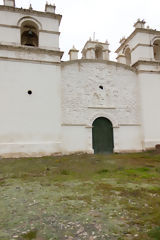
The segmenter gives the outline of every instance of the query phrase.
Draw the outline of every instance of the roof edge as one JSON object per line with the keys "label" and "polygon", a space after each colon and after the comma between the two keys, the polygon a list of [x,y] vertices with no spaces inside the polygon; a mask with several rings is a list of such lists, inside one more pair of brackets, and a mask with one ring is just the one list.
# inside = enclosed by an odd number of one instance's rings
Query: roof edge
{"label": "roof edge", "polygon": [[137,70],[133,67],[129,66],[125,64],[120,63],[113,61],[105,60],[89,59],[77,59],[75,60],[62,61],[61,64],[63,66],[64,66],[77,63],[81,64],[82,63],[101,63],[110,65],[114,65],[116,67],[122,67],[126,69],[131,70],[133,72],[137,72]]}
{"label": "roof edge", "polygon": [[30,14],[34,15],[39,16],[50,18],[58,19],[60,24],[62,17],[62,15],[54,13],[44,12],[31,9],[25,9],[21,8],[13,7],[8,6],[0,5],[0,11],[7,10],[5,11],[20,13],[26,14]]}

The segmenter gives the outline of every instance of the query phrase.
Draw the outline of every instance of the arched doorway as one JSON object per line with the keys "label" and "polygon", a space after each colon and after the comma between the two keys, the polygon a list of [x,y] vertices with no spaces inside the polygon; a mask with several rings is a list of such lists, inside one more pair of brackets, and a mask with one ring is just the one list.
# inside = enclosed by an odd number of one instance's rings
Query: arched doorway
{"label": "arched doorway", "polygon": [[92,125],[92,140],[94,152],[95,154],[100,153],[112,153],[113,151],[114,146],[113,139],[113,127],[111,121],[106,118],[102,117],[96,118]]}

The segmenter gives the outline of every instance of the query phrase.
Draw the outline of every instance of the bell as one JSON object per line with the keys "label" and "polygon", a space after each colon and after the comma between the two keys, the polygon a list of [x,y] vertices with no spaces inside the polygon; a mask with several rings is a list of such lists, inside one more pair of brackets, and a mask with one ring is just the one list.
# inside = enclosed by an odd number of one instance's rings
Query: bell
{"label": "bell", "polygon": [[33,35],[33,34],[32,30],[29,30],[28,33],[29,35]]}

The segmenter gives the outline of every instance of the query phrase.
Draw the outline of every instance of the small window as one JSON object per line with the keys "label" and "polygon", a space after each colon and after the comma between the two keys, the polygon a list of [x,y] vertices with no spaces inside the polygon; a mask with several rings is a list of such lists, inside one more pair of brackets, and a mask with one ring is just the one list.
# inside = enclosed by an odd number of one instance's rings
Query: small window
{"label": "small window", "polygon": [[160,39],[157,39],[153,44],[154,58],[156,60],[160,60]]}
{"label": "small window", "polygon": [[37,47],[38,45],[39,38],[38,29],[37,25],[33,22],[29,21],[27,21],[23,23],[21,27],[21,44],[27,46]]}

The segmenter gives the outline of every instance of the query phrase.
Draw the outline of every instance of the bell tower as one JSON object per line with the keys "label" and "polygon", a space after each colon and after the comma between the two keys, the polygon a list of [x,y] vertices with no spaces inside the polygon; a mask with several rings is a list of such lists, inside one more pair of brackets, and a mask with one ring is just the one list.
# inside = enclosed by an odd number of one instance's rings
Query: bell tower
{"label": "bell tower", "polygon": [[60,152],[61,146],[61,97],[60,92],[61,84],[61,58],[63,54],[59,47],[59,37],[60,35],[59,28],[62,16],[55,12],[55,5],[46,4],[44,12],[34,10],[31,5],[26,9],[15,7],[15,0],[3,0],[4,5],[0,5],[0,67],[1,71],[0,88],[0,105],[2,117],[0,127],[0,155],[15,156],[38,156],[49,155],[56,152]]}
{"label": "bell tower", "polygon": [[150,61],[154,61],[160,59],[160,41],[159,43],[160,35],[160,31],[155,30],[150,28],[149,26],[145,27],[145,21],[143,20],[138,19],[134,25],[134,30],[128,38],[123,37],[120,41],[120,47],[116,50],[117,56],[117,61],[121,63],[128,64],[126,65],[132,66],[135,64],[140,61],[145,61],[149,62]]}
{"label": "bell tower", "polygon": [[109,48],[109,44],[107,40],[105,43],[89,39],[89,41],[87,41],[82,51],[82,58],[84,59],[88,59],[105,60],[109,60],[109,55],[110,51]]}
{"label": "bell tower", "polygon": [[134,26],[134,30],[128,38],[123,38],[120,43],[120,47],[116,51],[117,55],[117,61],[121,63],[126,64],[136,69],[137,74],[138,78],[138,82],[140,98],[141,113],[142,127],[143,142],[142,143],[144,150],[149,149],[153,149],[160,141],[157,129],[159,129],[160,116],[157,105],[160,101],[160,93],[159,95],[160,83],[160,32],[155,29],[151,29],[149,26],[145,27],[145,21],[138,19]]}

